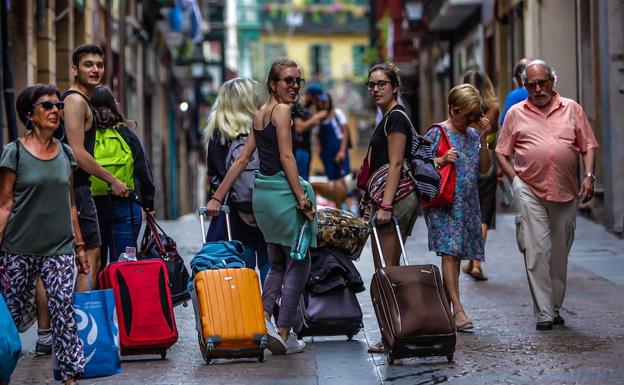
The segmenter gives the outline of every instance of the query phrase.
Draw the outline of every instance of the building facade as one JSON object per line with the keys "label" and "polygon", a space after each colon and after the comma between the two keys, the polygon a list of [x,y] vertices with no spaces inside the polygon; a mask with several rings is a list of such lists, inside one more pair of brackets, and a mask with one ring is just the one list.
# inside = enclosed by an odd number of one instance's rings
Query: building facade
{"label": "building facade", "polygon": [[461,73],[469,67],[477,67],[486,71],[495,85],[501,105],[512,86],[511,74],[515,62],[523,57],[543,59],[555,68],[558,78],[557,89],[562,95],[578,101],[584,108],[600,144],[596,160],[596,199],[581,208],[616,233],[624,233],[624,170],[619,166],[624,159],[624,110],[620,106],[624,105],[624,15],[624,3],[617,1],[592,2],[579,0],[459,0],[427,1],[407,1],[407,3],[420,3],[423,9],[422,20],[414,26],[418,36],[419,54],[418,62],[420,107],[420,126],[424,127],[432,122],[442,120],[446,114],[446,94],[457,82]]}
{"label": "building facade", "polygon": [[[13,99],[26,86],[35,83],[54,83],[61,91],[70,87],[73,82],[71,75],[71,54],[75,46],[86,43],[99,44],[106,52],[105,84],[113,90],[127,118],[136,123],[135,131],[141,140],[151,165],[157,189],[156,200],[156,213],[162,217],[173,218],[192,211],[203,202],[202,193],[204,189],[198,167],[203,161],[203,149],[192,119],[177,106],[188,99],[189,75],[188,68],[176,65],[176,58],[183,43],[189,40],[184,31],[177,31],[174,20],[178,4],[174,1],[108,0],[50,0],[46,1],[7,1],[8,11],[8,49],[3,49],[3,55],[10,55],[11,72],[5,66],[2,72],[4,101],[7,101],[7,75],[11,79],[15,92]],[[3,142],[13,139],[10,127],[16,124],[19,135],[25,130],[8,115],[7,110],[14,107],[5,105],[2,123]],[[178,9],[179,22],[186,24],[193,11]]]}

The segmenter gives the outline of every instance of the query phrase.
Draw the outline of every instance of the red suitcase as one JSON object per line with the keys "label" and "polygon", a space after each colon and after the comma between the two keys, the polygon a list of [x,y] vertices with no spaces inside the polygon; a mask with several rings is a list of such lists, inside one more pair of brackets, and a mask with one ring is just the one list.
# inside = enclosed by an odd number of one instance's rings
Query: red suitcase
{"label": "red suitcase", "polygon": [[437,265],[408,265],[405,249],[401,238],[398,220],[393,216],[392,218],[397,234],[406,266],[385,266],[374,219],[371,220],[373,235],[376,240],[382,267],[374,273],[370,289],[373,305],[380,329],[385,353],[389,364],[393,364],[395,359],[414,357],[439,356],[446,356],[450,363],[453,359],[456,342],[456,334],[455,325]]}
{"label": "red suitcase", "polygon": [[164,360],[168,348],[177,341],[178,335],[170,292],[166,266],[162,260],[145,260],[134,262],[118,262],[110,264],[99,274],[99,288],[110,288],[114,289],[118,321],[121,352],[122,355],[149,354],[160,354]]}

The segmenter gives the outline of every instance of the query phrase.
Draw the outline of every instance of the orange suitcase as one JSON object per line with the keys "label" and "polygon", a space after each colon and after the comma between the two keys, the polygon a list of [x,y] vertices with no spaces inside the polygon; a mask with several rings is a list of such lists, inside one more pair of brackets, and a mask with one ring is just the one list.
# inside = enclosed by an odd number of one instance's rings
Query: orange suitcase
{"label": "orange suitcase", "polygon": [[[260,361],[264,361],[264,351],[267,345],[267,332],[265,323],[258,275],[254,270],[247,268],[230,268],[232,269],[209,270],[199,271],[194,278],[194,290],[191,294],[195,312],[199,343],[202,355],[208,364],[215,358],[236,358],[255,357]],[[202,226],[202,239],[205,234],[203,222],[203,216],[204,210],[199,210]],[[228,220],[228,236],[230,235]]]}

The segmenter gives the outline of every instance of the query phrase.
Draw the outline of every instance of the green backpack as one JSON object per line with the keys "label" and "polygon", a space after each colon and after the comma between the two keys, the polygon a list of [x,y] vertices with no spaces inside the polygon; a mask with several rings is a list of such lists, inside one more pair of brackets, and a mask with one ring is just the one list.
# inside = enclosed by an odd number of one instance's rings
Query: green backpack
{"label": "green backpack", "polygon": [[[106,169],[127,186],[130,190],[134,190],[134,179],[133,177],[134,163],[132,151],[130,147],[117,130],[118,125],[102,129],[96,129],[96,134],[94,150],[94,157],[97,163]],[[90,176],[92,196],[99,196],[107,195],[109,188],[108,183],[94,176]]]}

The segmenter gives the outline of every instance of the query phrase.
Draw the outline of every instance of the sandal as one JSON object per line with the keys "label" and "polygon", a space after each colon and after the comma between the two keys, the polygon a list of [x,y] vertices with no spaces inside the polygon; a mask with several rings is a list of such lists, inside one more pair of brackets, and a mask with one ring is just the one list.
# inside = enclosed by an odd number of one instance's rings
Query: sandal
{"label": "sandal", "polygon": [[369,346],[368,351],[368,353],[384,353],[384,347],[382,342],[379,342],[371,346]]}
{"label": "sandal", "polygon": [[476,267],[471,270],[469,274],[472,277],[476,280],[479,281],[484,281],[488,280],[487,275],[486,277],[482,270],[482,269],[478,267]]}
{"label": "sandal", "polygon": [[[474,328],[474,325],[472,321],[468,318],[465,318],[467,319],[460,323],[459,324],[456,320],[455,322],[456,330],[459,332],[470,330]],[[467,316],[464,310],[461,310],[456,312],[453,316],[454,320],[459,313],[462,313],[467,317]]]}

